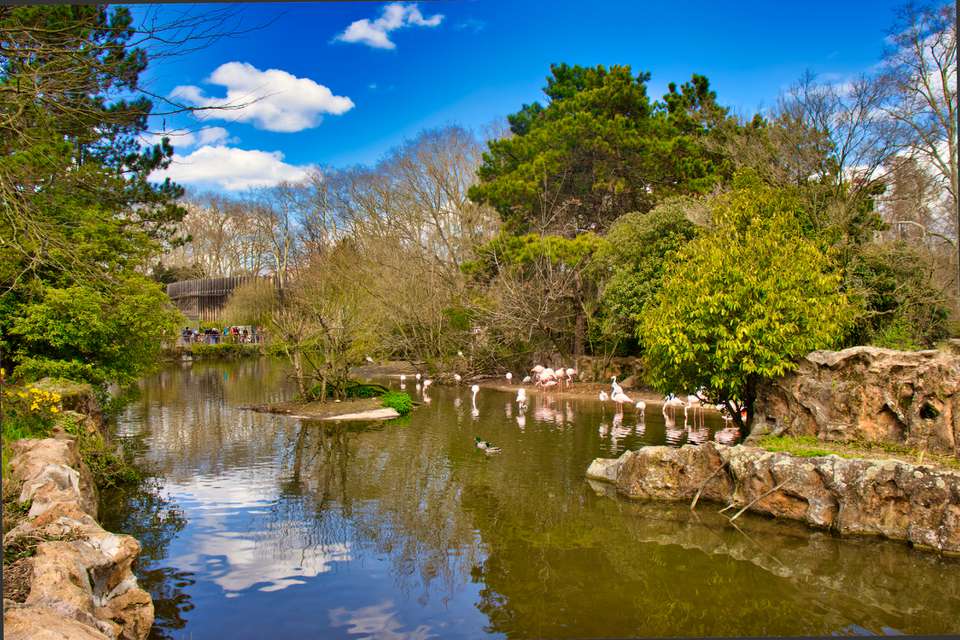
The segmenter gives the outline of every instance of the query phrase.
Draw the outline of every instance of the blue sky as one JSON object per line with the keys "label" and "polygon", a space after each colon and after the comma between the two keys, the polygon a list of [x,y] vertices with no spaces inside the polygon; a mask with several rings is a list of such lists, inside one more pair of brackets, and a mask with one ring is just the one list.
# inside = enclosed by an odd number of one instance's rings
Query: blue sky
{"label": "blue sky", "polygon": [[[376,162],[387,150],[425,128],[454,123],[479,129],[517,110],[523,103],[542,99],[541,89],[552,62],[588,65],[627,64],[652,73],[651,96],[660,97],[670,81],[683,82],[694,72],[708,76],[722,103],[745,115],[772,105],[778,93],[808,69],[838,82],[877,63],[898,2],[884,0],[787,3],[765,2],[674,2],[453,0],[395,5],[367,2],[272,3],[231,5],[244,26],[267,26],[152,65],[145,76],[150,90],[165,96],[177,91],[181,100],[196,104],[230,95],[269,95],[251,108],[200,122],[186,115],[155,122],[154,130],[184,128],[193,133],[172,139],[179,155],[172,175],[181,183],[204,188],[235,190],[295,176],[309,165],[338,166]],[[167,5],[156,9],[162,19],[185,11],[201,14],[224,5]],[[148,10],[134,6],[135,16]]]}

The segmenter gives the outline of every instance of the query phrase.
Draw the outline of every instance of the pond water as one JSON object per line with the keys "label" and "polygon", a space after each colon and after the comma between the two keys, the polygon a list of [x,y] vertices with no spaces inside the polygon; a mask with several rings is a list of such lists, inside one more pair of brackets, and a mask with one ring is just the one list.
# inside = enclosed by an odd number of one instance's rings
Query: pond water
{"label": "pond water", "polygon": [[[905,633],[960,633],[960,562],[916,551],[902,544],[868,539],[842,539],[795,524],[744,515],[734,529],[716,514],[718,505],[703,502],[693,514],[686,505],[627,502],[583,478],[591,459],[666,441],[661,413],[650,410],[642,429],[632,409],[617,419],[609,402],[533,397],[522,416],[509,393],[481,389],[474,412],[468,388],[431,387],[428,402],[397,423],[336,425],[252,412],[238,406],[291,398],[292,390],[283,363],[262,359],[220,364],[177,364],[143,380],[139,396],[117,417],[116,430],[158,475],[137,489],[103,496],[104,526],[137,536],[145,547],[136,568],[141,584],[152,592],[157,611],[154,638],[524,638]],[[473,445],[477,435],[503,448],[499,455],[487,456]]]}

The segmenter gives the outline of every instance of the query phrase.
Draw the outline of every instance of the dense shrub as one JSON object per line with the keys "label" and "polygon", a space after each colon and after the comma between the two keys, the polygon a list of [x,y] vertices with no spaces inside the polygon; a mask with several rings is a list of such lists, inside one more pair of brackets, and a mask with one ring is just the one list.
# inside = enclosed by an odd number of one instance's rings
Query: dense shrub
{"label": "dense shrub", "polygon": [[226,343],[208,344],[199,343],[190,345],[190,352],[194,357],[215,359],[220,358],[225,359],[229,359],[252,355],[258,355],[262,352],[260,346],[256,344],[237,343],[225,342]]}
{"label": "dense shrub", "polygon": [[401,416],[408,414],[412,409],[413,406],[411,397],[406,392],[389,391],[381,397],[382,406],[395,409]]}

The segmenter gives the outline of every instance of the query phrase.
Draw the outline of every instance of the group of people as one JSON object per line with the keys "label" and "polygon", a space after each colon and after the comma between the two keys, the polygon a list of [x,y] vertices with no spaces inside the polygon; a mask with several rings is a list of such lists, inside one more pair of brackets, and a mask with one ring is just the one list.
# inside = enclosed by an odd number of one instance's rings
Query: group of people
{"label": "group of people", "polygon": [[197,343],[211,344],[230,343],[245,343],[249,344],[262,343],[264,339],[264,330],[260,327],[229,326],[222,329],[212,328],[205,329],[185,327],[181,333],[181,341],[186,344]]}

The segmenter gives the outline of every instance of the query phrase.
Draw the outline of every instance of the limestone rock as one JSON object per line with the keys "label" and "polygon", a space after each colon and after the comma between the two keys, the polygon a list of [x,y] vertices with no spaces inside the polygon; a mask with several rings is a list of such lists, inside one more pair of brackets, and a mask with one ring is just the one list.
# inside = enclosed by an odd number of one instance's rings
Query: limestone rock
{"label": "limestone rock", "polygon": [[56,610],[43,607],[5,607],[4,614],[3,636],[5,640],[111,640],[109,636],[89,626],[75,620],[62,616]]}
{"label": "limestone rock", "polygon": [[690,501],[702,486],[701,499],[731,504],[739,508],[750,505],[751,511],[801,522],[847,535],[874,535],[907,542],[944,553],[960,554],[960,472],[913,465],[893,460],[846,459],[835,456],[803,458],[747,446],[729,447],[708,442],[702,446],[650,447],[626,452],[617,460],[594,460],[588,478],[614,483],[619,494],[636,499],[679,500]]}
{"label": "limestone rock", "polygon": [[588,479],[604,481],[615,484],[619,468],[620,459],[605,459],[599,458],[592,461],[587,471],[586,475]]}
{"label": "limestone rock", "polygon": [[[33,501],[28,516],[4,536],[4,544],[17,543],[17,538],[26,537],[28,541],[47,540],[37,545],[33,560],[28,593],[24,605],[10,608],[11,624],[25,634],[19,637],[122,638],[126,640],[142,640],[147,637],[154,618],[154,609],[150,595],[139,588],[131,567],[140,551],[140,545],[133,537],[106,532],[96,521],[96,493],[89,472],[80,461],[75,439],[66,433],[42,440],[24,440],[14,443],[14,455],[11,466],[13,480],[20,486],[20,499]],[[30,635],[30,626],[20,626],[26,620],[42,620],[46,635]],[[82,626],[84,631],[75,631],[76,624]]]}
{"label": "limestone rock", "polygon": [[868,441],[900,443],[926,450],[960,455],[960,347],[946,349],[908,352],[862,346],[839,351],[814,351],[801,360],[795,372],[761,386],[758,392],[753,429],[754,436],[769,433],[776,435],[812,435],[827,441]]}

